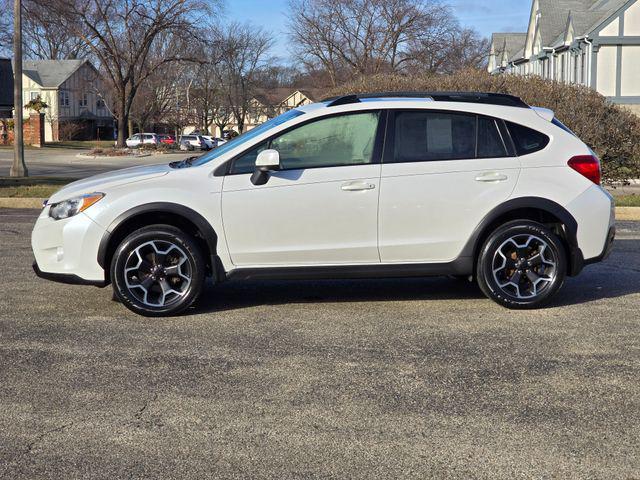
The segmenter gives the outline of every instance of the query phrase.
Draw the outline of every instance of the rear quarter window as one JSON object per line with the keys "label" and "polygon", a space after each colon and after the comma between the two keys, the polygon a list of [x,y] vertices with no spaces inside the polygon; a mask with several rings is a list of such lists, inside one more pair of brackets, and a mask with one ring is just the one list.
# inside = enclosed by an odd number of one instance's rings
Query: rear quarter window
{"label": "rear quarter window", "polygon": [[543,150],[548,145],[550,140],[548,136],[542,133],[527,127],[517,124],[509,122],[505,122],[514,143],[518,155],[522,156]]}

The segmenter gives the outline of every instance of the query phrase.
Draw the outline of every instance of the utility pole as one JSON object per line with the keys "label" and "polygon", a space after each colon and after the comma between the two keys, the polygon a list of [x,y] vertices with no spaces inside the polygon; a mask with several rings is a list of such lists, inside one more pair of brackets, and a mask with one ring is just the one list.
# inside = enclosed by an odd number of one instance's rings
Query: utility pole
{"label": "utility pole", "polygon": [[21,0],[14,0],[14,100],[14,160],[10,172],[10,177],[24,177],[28,176],[28,171],[24,159],[23,128],[22,83],[22,17]]}

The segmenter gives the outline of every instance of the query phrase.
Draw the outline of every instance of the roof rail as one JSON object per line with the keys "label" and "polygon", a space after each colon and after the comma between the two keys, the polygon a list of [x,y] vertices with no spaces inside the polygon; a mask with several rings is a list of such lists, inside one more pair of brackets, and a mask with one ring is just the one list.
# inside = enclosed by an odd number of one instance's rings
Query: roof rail
{"label": "roof rail", "polygon": [[434,101],[449,102],[462,102],[517,107],[522,108],[531,108],[523,100],[516,96],[499,93],[471,92],[381,92],[377,93],[363,93],[334,97],[323,100],[323,102],[328,102],[327,107],[356,103],[364,99],[401,98],[421,98],[430,99]]}
{"label": "roof rail", "polygon": [[328,99],[323,100],[323,102],[329,102],[327,106],[329,107],[343,105],[347,104],[360,103],[360,99],[358,95],[346,95],[344,96],[333,97]]}

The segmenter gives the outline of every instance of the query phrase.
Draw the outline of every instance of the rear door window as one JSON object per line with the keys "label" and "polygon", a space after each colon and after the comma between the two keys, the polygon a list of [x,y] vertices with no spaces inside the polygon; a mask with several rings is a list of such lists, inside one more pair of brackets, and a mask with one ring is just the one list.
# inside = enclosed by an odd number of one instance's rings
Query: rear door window
{"label": "rear door window", "polygon": [[397,163],[475,158],[476,117],[471,115],[452,113],[417,111],[408,111],[406,112],[397,112],[395,119],[395,141],[393,161]]}
{"label": "rear door window", "polygon": [[544,149],[548,144],[550,140],[549,137],[542,133],[524,126],[510,122],[506,122],[509,131],[515,146],[517,154],[521,156],[537,152]]}
{"label": "rear door window", "polygon": [[467,113],[427,111],[400,111],[395,113],[394,139],[393,156],[385,160],[395,163],[454,160],[483,158],[497,158],[509,156],[495,119]]}
{"label": "rear door window", "polygon": [[477,158],[498,158],[507,156],[507,151],[495,119],[484,117],[478,117],[478,123],[477,146]]}

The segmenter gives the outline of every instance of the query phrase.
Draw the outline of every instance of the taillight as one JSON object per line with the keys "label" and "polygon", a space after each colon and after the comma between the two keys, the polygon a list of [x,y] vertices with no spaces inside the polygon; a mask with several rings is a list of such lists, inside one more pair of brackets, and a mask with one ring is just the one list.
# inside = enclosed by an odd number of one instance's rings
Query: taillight
{"label": "taillight", "polygon": [[582,155],[580,156],[575,156],[568,161],[568,165],[573,169],[594,183],[600,186],[601,180],[601,171],[599,159],[593,155]]}

